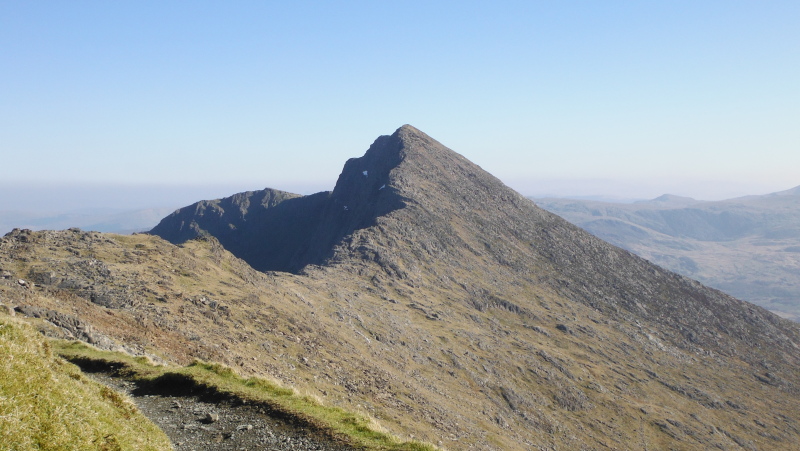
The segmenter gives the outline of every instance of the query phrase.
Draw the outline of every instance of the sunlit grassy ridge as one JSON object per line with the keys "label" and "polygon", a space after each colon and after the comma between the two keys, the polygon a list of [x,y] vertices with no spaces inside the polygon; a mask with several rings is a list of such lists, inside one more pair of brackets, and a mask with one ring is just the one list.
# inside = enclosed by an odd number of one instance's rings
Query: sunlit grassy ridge
{"label": "sunlit grassy ridge", "polygon": [[164,433],[140,413],[132,403],[120,394],[85,377],[77,367],[54,355],[48,343],[29,325],[0,313],[0,450],[160,450],[173,449]]}
{"label": "sunlit grassy ridge", "polygon": [[79,342],[56,341],[54,345],[58,354],[82,366],[110,368],[124,378],[156,388],[205,391],[263,406],[276,415],[304,425],[325,435],[354,447],[373,450],[421,451],[438,449],[432,445],[413,441],[402,441],[383,431],[379,424],[367,416],[339,408],[324,406],[316,398],[297,393],[294,389],[282,387],[277,383],[260,378],[241,378],[229,367],[219,364],[196,361],[185,367],[154,366],[145,358],[136,358],[118,353],[98,350]]}

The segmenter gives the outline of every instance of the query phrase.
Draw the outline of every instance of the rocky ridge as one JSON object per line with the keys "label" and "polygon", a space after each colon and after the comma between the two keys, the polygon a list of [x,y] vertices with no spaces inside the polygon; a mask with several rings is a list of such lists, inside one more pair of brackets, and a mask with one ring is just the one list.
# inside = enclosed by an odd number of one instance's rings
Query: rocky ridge
{"label": "rocky ridge", "polygon": [[[427,440],[448,449],[589,449],[605,447],[624,449],[703,448],[785,449],[797,442],[800,429],[797,412],[800,332],[797,325],[668,271],[594,237],[530,202],[472,163],[411,126],[403,126],[390,136],[379,137],[362,158],[348,161],[333,192],[301,197],[286,196],[278,203],[261,202],[276,193],[256,192],[204,204],[177,211],[154,230],[178,245],[150,236],[123,237],[74,231],[9,234],[0,241],[0,267],[12,275],[0,287],[0,295],[20,306],[33,306],[77,316],[116,343],[177,363],[195,357],[225,362],[243,373],[274,377],[329,402],[368,413],[397,435]],[[92,290],[34,283],[25,288],[13,280],[48,270],[59,276],[84,259],[106,264],[106,279],[127,303],[103,305],[91,297]],[[274,253],[256,259],[234,243],[249,243]],[[248,219],[259,215],[269,216],[272,228]]]}
{"label": "rocky ridge", "polygon": [[[378,138],[362,158],[348,160],[332,193],[311,222],[299,228],[312,231],[286,270],[321,265],[349,267],[375,261],[386,274],[404,278],[414,277],[406,268],[418,267],[416,272],[436,273],[445,268],[454,274],[479,272],[497,282],[495,298],[502,299],[510,287],[522,281],[554,290],[574,301],[588,303],[592,308],[638,317],[675,327],[677,340],[690,348],[698,345],[735,354],[736,345],[748,347],[741,337],[758,333],[774,348],[792,350],[798,332],[790,328],[794,342],[780,329],[786,325],[772,315],[651,264],[590,235],[538,207],[471,162],[407,124],[391,136]],[[240,242],[284,241],[267,233],[257,235],[239,234]],[[169,223],[169,216],[152,233],[156,234]],[[675,315],[681,309],[692,314]],[[248,261],[248,255],[233,254]],[[469,282],[470,276],[456,283]],[[486,298],[471,302],[489,302]]]}

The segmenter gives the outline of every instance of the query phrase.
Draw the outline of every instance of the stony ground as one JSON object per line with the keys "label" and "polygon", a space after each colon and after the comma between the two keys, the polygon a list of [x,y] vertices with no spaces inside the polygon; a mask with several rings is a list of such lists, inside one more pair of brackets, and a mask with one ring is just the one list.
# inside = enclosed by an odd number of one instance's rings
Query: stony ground
{"label": "stony ground", "polygon": [[141,411],[146,416],[163,430],[171,440],[176,450],[183,451],[220,450],[332,451],[347,451],[351,448],[322,437],[318,437],[303,428],[287,424],[266,414],[264,410],[254,406],[226,401],[204,399],[200,396],[168,396],[143,390],[134,383],[112,377],[104,373],[92,373],[91,377],[129,396]]}

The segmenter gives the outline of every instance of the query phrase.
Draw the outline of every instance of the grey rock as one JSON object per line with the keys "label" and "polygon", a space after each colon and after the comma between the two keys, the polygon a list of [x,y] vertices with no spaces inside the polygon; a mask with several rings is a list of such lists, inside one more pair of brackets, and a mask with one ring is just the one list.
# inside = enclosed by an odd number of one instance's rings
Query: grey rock
{"label": "grey rock", "polygon": [[62,329],[73,339],[85,341],[102,349],[109,350],[113,350],[118,348],[117,344],[111,339],[105,335],[95,330],[93,326],[74,316],[56,311],[28,305],[22,305],[15,308],[16,311],[28,317],[41,318]]}

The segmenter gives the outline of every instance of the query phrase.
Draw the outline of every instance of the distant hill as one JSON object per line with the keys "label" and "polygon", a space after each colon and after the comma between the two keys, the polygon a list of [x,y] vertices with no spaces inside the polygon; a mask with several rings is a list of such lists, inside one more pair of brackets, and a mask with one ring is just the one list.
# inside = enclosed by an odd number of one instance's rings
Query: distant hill
{"label": "distant hill", "polygon": [[655,263],[778,313],[788,318],[800,321],[800,186],[789,190],[765,195],[749,196],[722,201],[706,202],[678,196],[665,195],[649,201],[621,204],[571,199],[534,199],[539,206],[559,215],[599,237],[642,256]]}
{"label": "distant hill", "polygon": [[[534,204],[467,159],[410,125],[376,139],[363,156],[347,161],[333,190],[304,197],[268,188],[195,203],[168,215],[151,233],[126,236],[69,230],[59,232],[18,230],[0,238],[0,296],[18,312],[51,324],[48,332],[93,342],[99,347],[153,355],[164,361],[186,363],[195,358],[226,363],[241,373],[277,379],[314,399],[368,414],[388,430],[404,439],[412,437],[454,450],[613,449],[792,449],[800,440],[800,325],[663,268],[598,238]],[[719,231],[709,226],[708,233],[738,233],[725,227]]]}
{"label": "distant hill", "polygon": [[127,210],[103,208],[99,209],[88,209],[53,212],[0,211],[0,234],[4,234],[15,228],[37,230],[49,230],[76,227],[86,230],[114,233],[131,233],[149,230],[155,225],[167,214],[174,210],[173,208],[155,208]]}

